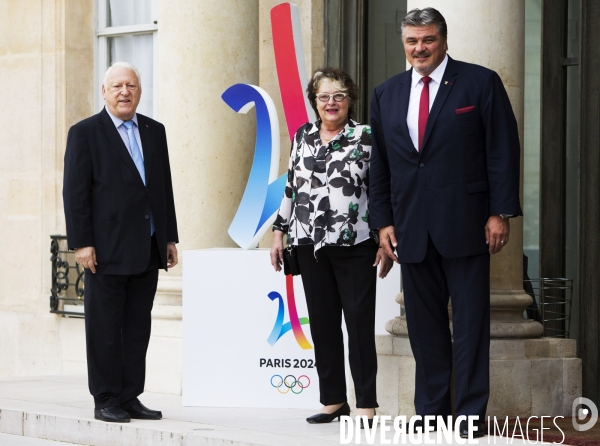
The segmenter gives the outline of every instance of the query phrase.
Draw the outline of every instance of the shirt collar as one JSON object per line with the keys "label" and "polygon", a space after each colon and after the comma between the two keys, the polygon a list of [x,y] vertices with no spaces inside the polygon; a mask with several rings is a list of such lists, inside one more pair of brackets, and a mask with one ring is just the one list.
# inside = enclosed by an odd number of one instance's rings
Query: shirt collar
{"label": "shirt collar", "polygon": [[[448,56],[446,53],[444,60],[440,64],[440,65],[428,76],[440,86],[448,61]],[[420,80],[425,76],[420,75],[413,67],[412,72],[412,82],[411,84],[412,88],[416,87]]]}
{"label": "shirt collar", "polygon": [[[109,111],[107,107],[104,108],[113,122],[116,128],[118,128],[122,125],[124,121],[119,118],[115,116]],[[132,120],[137,128],[138,126],[137,113],[133,116]]]}
{"label": "shirt collar", "polygon": [[[359,124],[357,122],[351,119],[350,119],[343,129],[340,133],[345,134],[346,134],[348,129],[352,127],[357,127],[355,126]],[[320,129],[320,120],[316,120],[318,121],[313,122],[310,129],[309,128],[308,134],[311,134],[319,131]]]}

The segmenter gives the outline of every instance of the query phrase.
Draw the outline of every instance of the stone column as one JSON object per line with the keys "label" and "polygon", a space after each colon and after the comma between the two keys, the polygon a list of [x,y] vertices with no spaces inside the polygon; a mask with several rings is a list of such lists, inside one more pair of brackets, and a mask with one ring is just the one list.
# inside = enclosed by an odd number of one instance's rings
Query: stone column
{"label": "stone column", "polygon": [[[234,83],[258,84],[259,67],[258,36],[258,0],[206,0],[199,2],[185,0],[163,1],[159,2],[156,94],[157,106],[157,119],[166,125],[180,241],[179,250],[219,247],[236,247],[227,232],[241,198],[247,179],[252,160],[255,137],[255,118],[253,110],[246,115],[235,113],[221,98],[221,94]],[[172,278],[182,276],[179,265],[167,275]],[[180,285],[168,285],[167,289],[181,290]]]}
{"label": "stone column", "polygon": [[[524,36],[524,3],[519,0],[505,0],[501,2],[489,0],[452,1],[444,0],[408,0],[407,5],[408,9],[431,7],[438,9],[445,17],[448,27],[448,53],[454,59],[477,64],[487,67],[497,72],[502,80],[509,96],[518,123],[521,143],[523,139]],[[541,336],[542,324],[529,320],[523,319],[523,312],[533,299],[523,291],[523,268],[522,264],[523,222],[521,217],[511,219],[510,242],[500,253],[491,257],[491,336],[501,338],[528,338]],[[403,335],[407,334],[406,325],[404,318],[395,318],[386,324],[386,329],[392,334]],[[523,160],[523,149],[520,156]]]}
{"label": "stone column", "polygon": [[222,92],[235,83],[259,84],[259,0],[159,0],[156,60],[156,87],[155,92],[157,119],[166,126],[180,242],[178,246],[180,264],[168,273],[161,272],[153,312],[153,333],[147,357],[148,371],[146,390],[180,394],[182,353],[181,334],[182,302],[181,263],[183,250],[236,246],[227,233],[245,188],[254,153],[255,133],[255,114],[253,110],[246,114],[235,113],[221,98]]}

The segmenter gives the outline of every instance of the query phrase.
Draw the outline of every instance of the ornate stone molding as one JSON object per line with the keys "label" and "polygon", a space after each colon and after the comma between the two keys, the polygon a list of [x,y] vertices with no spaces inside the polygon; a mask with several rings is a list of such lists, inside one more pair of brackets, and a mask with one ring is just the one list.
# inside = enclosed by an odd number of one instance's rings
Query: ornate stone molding
{"label": "ornate stone molding", "polygon": [[[531,304],[533,298],[521,290],[491,290],[490,297],[490,330],[492,338],[532,338],[541,337],[543,329],[542,325],[538,322],[532,320],[524,319],[523,314],[524,310]],[[399,316],[387,322],[385,328],[388,333],[398,336],[408,336],[408,332],[405,316]],[[396,297],[396,300],[402,307],[404,302],[403,293],[399,293]],[[449,318],[452,318],[451,306],[449,304]],[[450,328],[452,331],[452,324],[450,321]]]}

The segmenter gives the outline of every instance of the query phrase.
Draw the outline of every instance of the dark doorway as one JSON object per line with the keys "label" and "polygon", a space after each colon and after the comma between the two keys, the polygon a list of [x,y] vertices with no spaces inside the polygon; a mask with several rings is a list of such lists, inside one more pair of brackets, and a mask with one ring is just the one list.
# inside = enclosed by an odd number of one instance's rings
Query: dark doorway
{"label": "dark doorway", "polygon": [[357,111],[359,121],[365,123],[369,122],[369,106],[374,88],[392,76],[406,70],[406,65],[401,38],[400,23],[407,13],[406,0],[327,0],[325,4],[325,30],[326,50],[325,59],[326,65],[341,68],[350,74],[361,89],[361,98]]}
{"label": "dark doorway", "polygon": [[600,79],[597,74],[600,69],[600,29],[597,25],[597,19],[600,15],[600,3],[596,0],[543,0],[542,5],[542,72],[541,107],[540,215],[540,276],[545,277],[569,277],[574,279],[570,335],[578,340],[578,354],[583,360],[583,395],[596,402],[600,401],[600,273],[600,136]]}

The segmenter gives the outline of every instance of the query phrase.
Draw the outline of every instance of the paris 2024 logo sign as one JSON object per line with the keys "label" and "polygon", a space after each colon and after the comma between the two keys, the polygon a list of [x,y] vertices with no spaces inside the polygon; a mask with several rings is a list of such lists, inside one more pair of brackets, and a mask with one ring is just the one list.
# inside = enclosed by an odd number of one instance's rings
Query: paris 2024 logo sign
{"label": "paris 2024 logo sign", "polygon": [[[254,249],[274,220],[284,192],[286,181],[286,175],[277,176],[279,167],[280,150],[279,137],[279,123],[274,102],[265,90],[257,86],[248,84],[235,84],[227,89],[222,95],[222,99],[236,112],[245,114],[253,108],[256,110],[256,138],[253,161],[246,187],[236,214],[228,230],[230,237],[243,249]],[[308,84],[308,80],[301,39],[299,14],[297,4],[283,3],[271,9],[271,22],[275,60],[279,85],[288,133],[291,141],[297,129],[304,123],[315,120],[315,115],[304,93]],[[292,332],[299,346],[303,349],[312,348],[301,327],[310,323],[308,318],[298,316],[294,294],[293,276],[286,276],[286,302],[276,290],[267,294],[270,299],[278,302],[278,313],[271,333],[267,340],[270,345],[274,345],[285,333]],[[286,303],[288,308],[289,322],[283,323]]]}

